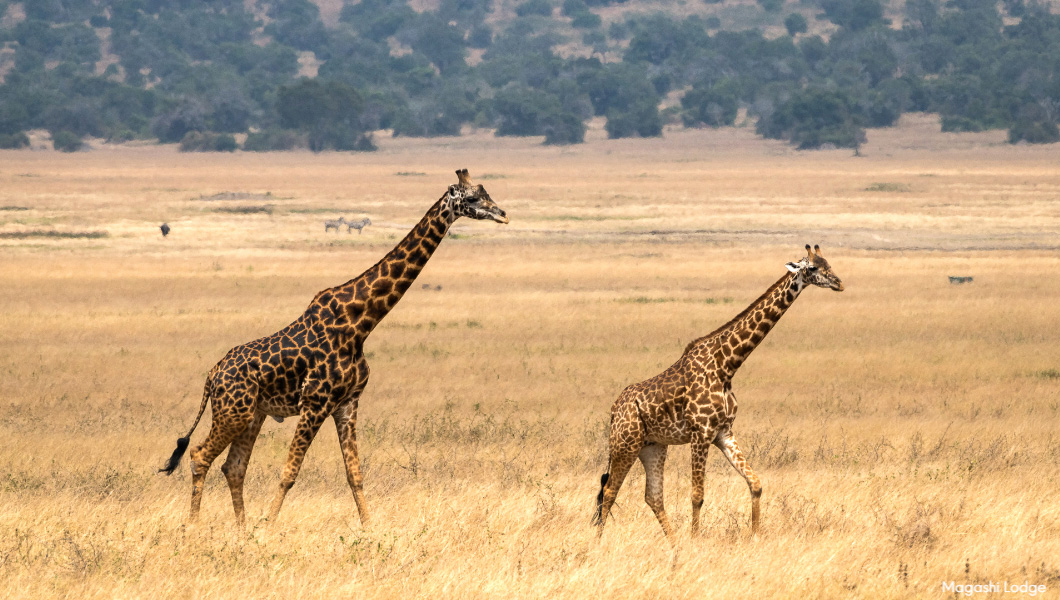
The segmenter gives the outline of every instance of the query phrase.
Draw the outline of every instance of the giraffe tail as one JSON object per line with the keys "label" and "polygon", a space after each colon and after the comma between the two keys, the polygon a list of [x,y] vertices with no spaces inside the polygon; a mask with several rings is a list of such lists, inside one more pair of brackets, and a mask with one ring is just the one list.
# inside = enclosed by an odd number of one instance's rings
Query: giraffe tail
{"label": "giraffe tail", "polygon": [[208,378],[205,385],[203,397],[200,406],[198,414],[191,428],[186,436],[178,438],[176,447],[165,466],[158,471],[170,475],[175,470],[188,447],[191,436],[201,419],[211,395],[212,389],[212,378]]}
{"label": "giraffe tail", "polygon": [[609,459],[608,472],[606,472],[601,476],[600,483],[600,490],[597,496],[596,501],[597,504],[596,511],[592,520],[592,525],[599,525],[603,519],[602,508],[604,492],[605,487],[609,479],[610,461]]}

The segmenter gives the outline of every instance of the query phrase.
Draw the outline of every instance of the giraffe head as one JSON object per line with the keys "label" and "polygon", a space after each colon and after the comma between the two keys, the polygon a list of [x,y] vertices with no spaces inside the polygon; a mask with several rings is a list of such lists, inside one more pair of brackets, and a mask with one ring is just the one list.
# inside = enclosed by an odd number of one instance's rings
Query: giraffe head
{"label": "giraffe head", "polygon": [[800,261],[787,263],[786,268],[800,278],[802,285],[810,284],[831,289],[835,291],[843,291],[844,287],[842,281],[835,274],[826,259],[821,255],[819,246],[810,247],[809,243],[805,247],[808,255]]}
{"label": "giraffe head", "polygon": [[498,223],[507,224],[509,220],[504,210],[496,205],[482,185],[472,184],[467,168],[456,171],[459,182],[449,186],[446,196],[456,217],[465,216],[479,220],[490,219]]}

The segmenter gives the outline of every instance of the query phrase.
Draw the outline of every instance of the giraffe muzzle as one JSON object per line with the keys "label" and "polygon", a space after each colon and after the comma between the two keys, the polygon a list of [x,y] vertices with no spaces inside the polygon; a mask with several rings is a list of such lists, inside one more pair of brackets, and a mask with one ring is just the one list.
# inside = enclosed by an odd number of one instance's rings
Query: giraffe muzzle
{"label": "giraffe muzzle", "polygon": [[499,208],[494,211],[490,211],[490,217],[496,222],[502,224],[508,224],[510,221],[505,212]]}

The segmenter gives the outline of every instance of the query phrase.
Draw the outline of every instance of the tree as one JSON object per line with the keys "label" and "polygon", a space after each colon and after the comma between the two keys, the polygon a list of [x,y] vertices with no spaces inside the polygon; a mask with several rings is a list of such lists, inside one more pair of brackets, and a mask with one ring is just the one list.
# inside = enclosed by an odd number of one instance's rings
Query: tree
{"label": "tree", "polygon": [[656,102],[650,99],[642,98],[625,108],[612,108],[606,113],[607,119],[605,129],[610,139],[629,137],[657,137],[662,135],[663,122]]}
{"label": "tree", "polygon": [[54,150],[65,152],[75,152],[79,150],[83,147],[83,143],[80,137],[73,133],[68,131],[63,130],[52,133],[53,143]]}
{"label": "tree", "polygon": [[799,149],[813,149],[828,144],[838,147],[858,148],[865,140],[865,134],[861,124],[861,118],[849,97],[841,92],[819,88],[807,88],[794,92],[789,99],[778,106],[773,113],[760,119],[756,127],[757,132],[767,138],[787,140]]}
{"label": "tree", "polygon": [[684,111],[682,117],[684,124],[689,127],[703,125],[716,128],[733,124],[738,111],[737,95],[731,82],[724,82],[713,86],[698,86],[689,91],[682,97],[681,104]]}
{"label": "tree", "polygon": [[798,34],[808,32],[808,24],[804,16],[800,13],[791,13],[784,21],[784,25],[788,32],[793,37]]}
{"label": "tree", "polygon": [[328,81],[304,78],[296,84],[278,89],[276,106],[283,127],[300,130],[307,134],[310,149],[316,153],[326,149],[343,150],[370,150],[375,149],[362,118],[365,103],[362,93],[348,85],[334,80]]}
{"label": "tree", "polygon": [[784,4],[784,0],[758,0],[758,4],[762,7],[765,12],[770,13],[776,13],[781,11]]}
{"label": "tree", "polygon": [[820,4],[826,17],[837,25],[855,31],[859,31],[875,25],[880,25],[888,23],[883,17],[883,6],[881,0],[821,0]]}

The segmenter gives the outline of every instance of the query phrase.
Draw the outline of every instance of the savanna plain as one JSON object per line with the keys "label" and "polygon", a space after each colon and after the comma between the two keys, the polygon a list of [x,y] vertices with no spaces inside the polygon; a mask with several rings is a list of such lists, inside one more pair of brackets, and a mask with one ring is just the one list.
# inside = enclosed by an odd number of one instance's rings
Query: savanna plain
{"label": "savanna plain", "polygon": [[[1052,598],[1060,591],[1060,165],[1056,147],[1013,147],[999,134],[940,134],[933,118],[913,115],[893,130],[871,132],[859,158],[841,150],[799,153],[742,129],[668,132],[664,140],[610,141],[594,130],[585,145],[557,149],[481,133],[436,140],[382,139],[372,154],[181,154],[171,147],[105,146],[80,153],[0,152],[0,587],[5,598],[775,597],[864,598],[950,597],[942,582],[1043,584]],[[248,529],[236,529],[220,458],[208,476],[200,522],[186,524],[191,486],[186,459],[170,478],[156,473],[196,415],[205,374],[230,347],[273,332],[296,318],[318,290],[349,280],[383,256],[445,190],[464,166],[510,216],[511,225],[459,220],[415,284],[365,344],[372,377],[360,402],[359,437],[371,523],[360,525],[330,420],[319,433],[277,522],[264,521],[296,424],[268,421],[255,448],[246,483]],[[716,450],[709,457],[703,532],[691,539],[689,449],[670,450],[665,503],[679,534],[673,551],[643,499],[644,472],[635,465],[601,540],[589,524],[606,459],[609,408],[621,389],[676,362],[687,342],[722,325],[764,291],[815,243],[846,285],[842,294],[814,287],[804,293],[738,373],[736,434],[764,485],[762,532],[750,537],[748,487]],[[363,233],[324,232],[323,219],[371,217]],[[209,431],[206,415],[191,443]]]}

